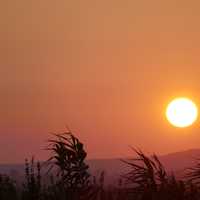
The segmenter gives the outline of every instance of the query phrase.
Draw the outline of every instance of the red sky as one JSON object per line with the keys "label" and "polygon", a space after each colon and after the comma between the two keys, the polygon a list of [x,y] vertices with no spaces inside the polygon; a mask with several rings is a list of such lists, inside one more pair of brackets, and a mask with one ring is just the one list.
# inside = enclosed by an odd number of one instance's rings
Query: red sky
{"label": "red sky", "polygon": [[25,157],[29,157],[33,154],[39,159],[47,158],[43,149],[50,132],[57,132],[64,131],[67,124],[86,145],[89,158],[97,158],[120,157],[130,155],[129,145],[140,148],[147,152],[156,152],[160,154],[192,148],[198,148],[200,136],[199,122],[187,129],[177,129],[168,124],[164,116],[164,110],[167,102],[175,96],[187,96],[193,98],[200,106],[200,65],[199,54],[200,50],[199,1],[195,0],[188,1],[184,0],[142,0],[138,1],[128,0],[123,1],[113,0],[79,0],[75,1],[63,0],[54,1],[50,0],[7,0],[1,3],[0,14],[0,102],[0,163],[17,162],[23,162]]}

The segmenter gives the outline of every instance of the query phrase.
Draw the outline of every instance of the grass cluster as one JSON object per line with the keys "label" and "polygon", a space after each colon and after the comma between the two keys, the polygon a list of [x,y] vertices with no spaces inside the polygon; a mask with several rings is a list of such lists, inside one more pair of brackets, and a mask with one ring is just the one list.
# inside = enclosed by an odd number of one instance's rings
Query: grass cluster
{"label": "grass cluster", "polygon": [[[47,150],[51,152],[50,158],[45,163],[35,162],[33,157],[31,160],[25,159],[25,178],[23,184],[19,186],[9,176],[1,174],[0,177],[0,200],[200,200],[200,190],[199,186],[200,182],[200,162],[197,162],[197,165],[189,169],[182,180],[176,178],[176,176],[168,173],[156,155],[150,156],[145,155],[142,151],[133,149],[137,156],[135,158],[128,160],[122,160],[130,169],[128,173],[122,176],[118,184],[112,187],[106,187],[104,183],[105,175],[103,171],[98,178],[93,176],[89,173],[89,167],[85,161],[87,154],[82,143],[71,132],[67,132],[62,134],[55,134],[53,139],[49,140],[48,143]],[[42,169],[46,172],[41,173]]]}

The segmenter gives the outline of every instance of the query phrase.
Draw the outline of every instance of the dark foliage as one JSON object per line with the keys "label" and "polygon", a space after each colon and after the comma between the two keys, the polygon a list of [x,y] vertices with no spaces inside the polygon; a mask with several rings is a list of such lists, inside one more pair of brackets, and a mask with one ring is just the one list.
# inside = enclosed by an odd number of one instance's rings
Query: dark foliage
{"label": "dark foliage", "polygon": [[63,193],[66,198],[73,199],[81,199],[85,198],[86,199],[85,195],[88,194],[88,190],[90,189],[90,179],[89,181],[90,176],[88,170],[89,166],[85,163],[85,159],[87,155],[84,149],[84,145],[74,136],[69,132],[61,134],[55,134],[55,139],[49,140],[49,145],[47,149],[52,152],[52,156],[48,159],[47,163],[50,167],[49,171],[56,167],[56,183],[57,189]]}
{"label": "dark foliage", "polygon": [[26,158],[25,162],[25,180],[22,186],[17,186],[15,182],[6,175],[0,175],[0,200],[200,200],[200,164],[198,159],[196,166],[189,168],[185,179],[179,180],[172,174],[168,174],[164,167],[156,155],[150,156],[145,155],[142,151],[133,149],[137,157],[129,160],[123,160],[124,163],[130,167],[129,172],[123,176],[115,186],[105,186],[105,172],[101,172],[98,177],[94,177],[89,174],[89,167],[85,161],[87,154],[82,143],[71,132],[61,134],[54,134],[55,138],[48,141],[49,143],[47,150],[51,151],[51,156],[45,163],[35,162],[33,157],[30,161]]}
{"label": "dark foliage", "polygon": [[[145,155],[142,151],[133,149],[137,156],[136,158],[130,160],[124,161],[130,168],[130,172],[124,176],[127,184],[127,189],[128,199],[149,200],[180,200],[189,199],[193,200],[200,199],[200,192],[197,187],[197,185],[195,185],[190,182],[190,184],[186,181],[181,180],[177,180],[174,175],[168,175],[164,167],[161,163],[156,155],[149,157]],[[194,178],[193,174],[198,173],[197,168],[193,168],[192,173],[190,173],[188,177],[193,180]],[[196,180],[200,178],[195,176]]]}
{"label": "dark foliage", "polygon": [[16,186],[15,182],[10,178],[6,175],[0,175],[0,200],[9,200],[18,199],[17,195]]}
{"label": "dark foliage", "polygon": [[[28,159],[25,160],[25,182],[23,185],[24,189],[23,190],[22,199],[24,200],[28,199],[33,200],[38,200],[42,198],[41,195],[41,176],[40,172],[41,170],[41,166],[39,162],[36,163],[38,164],[35,164],[34,159],[33,157],[29,163]],[[37,171],[37,172],[34,171],[38,170]]]}

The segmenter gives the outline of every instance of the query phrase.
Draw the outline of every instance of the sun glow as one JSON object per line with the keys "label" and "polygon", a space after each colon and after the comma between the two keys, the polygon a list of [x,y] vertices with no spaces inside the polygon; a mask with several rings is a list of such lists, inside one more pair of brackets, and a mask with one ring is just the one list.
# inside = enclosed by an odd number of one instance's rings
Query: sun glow
{"label": "sun glow", "polygon": [[183,97],[179,98],[177,98],[170,102],[168,106],[167,105],[166,116],[168,120],[173,126],[182,128],[187,127],[191,125],[197,120],[198,114],[198,109],[194,102],[187,98]]}

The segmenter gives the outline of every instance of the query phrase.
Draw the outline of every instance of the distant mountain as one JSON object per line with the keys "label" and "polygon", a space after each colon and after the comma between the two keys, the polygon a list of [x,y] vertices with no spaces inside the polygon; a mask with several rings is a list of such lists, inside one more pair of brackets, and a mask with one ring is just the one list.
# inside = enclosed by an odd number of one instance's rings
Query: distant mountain
{"label": "distant mountain", "polygon": [[[166,170],[170,172],[173,171],[176,175],[181,176],[186,168],[194,165],[196,159],[200,157],[200,149],[193,149],[189,150],[180,152],[172,153],[165,155],[159,156],[160,161],[162,162],[166,169]],[[93,159],[87,161],[90,167],[91,173],[98,177],[102,171],[104,171],[106,176],[106,182],[111,185],[114,181],[116,183],[120,176],[126,173],[128,169],[128,167],[119,159]],[[4,173],[9,174],[15,178],[20,179],[22,179],[24,172],[24,165],[22,164],[10,164],[6,165],[4,164],[5,165],[0,165],[0,173]]]}
{"label": "distant mountain", "polygon": [[200,157],[200,149],[191,149],[189,150],[188,150],[180,152],[172,153],[162,156],[159,157],[161,161],[168,171],[177,171],[184,170],[186,168],[190,167],[194,165],[198,157],[199,159]]}
{"label": "distant mountain", "polygon": [[[181,177],[185,171],[185,169],[194,165],[197,158],[200,158],[200,149],[190,149],[192,150],[187,150],[185,151],[172,153],[165,155],[159,156],[159,158],[162,163],[165,167],[168,172],[176,174],[179,177]],[[108,182],[111,182],[117,178],[117,179],[122,175],[126,173],[128,169],[126,165],[119,159],[101,159],[97,160],[89,160],[89,164],[93,173],[103,170],[106,172],[107,176]]]}

